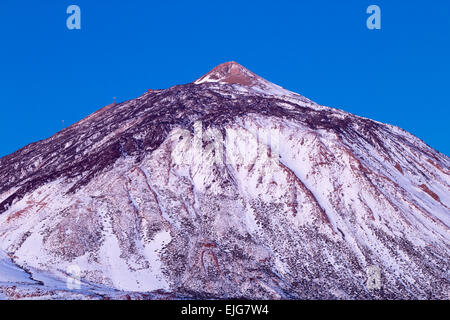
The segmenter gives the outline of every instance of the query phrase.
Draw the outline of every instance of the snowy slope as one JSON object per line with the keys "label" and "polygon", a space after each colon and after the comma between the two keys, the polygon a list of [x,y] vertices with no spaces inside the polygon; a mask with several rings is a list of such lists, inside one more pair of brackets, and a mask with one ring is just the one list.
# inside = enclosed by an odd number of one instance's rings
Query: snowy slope
{"label": "snowy slope", "polygon": [[[25,297],[96,298],[113,297],[155,298],[159,297],[236,298],[370,299],[374,298],[401,299],[422,298],[447,299],[449,290],[450,159],[399,128],[352,115],[343,111],[322,106],[273,84],[231,61],[219,66],[193,83],[147,93],[136,99],[108,106],[48,139],[28,146],[0,160],[0,294],[9,299],[26,292]],[[64,283],[74,265],[79,269],[82,285],[80,290],[69,290]],[[369,271],[375,268],[380,274],[380,286],[375,288],[369,284]]]}

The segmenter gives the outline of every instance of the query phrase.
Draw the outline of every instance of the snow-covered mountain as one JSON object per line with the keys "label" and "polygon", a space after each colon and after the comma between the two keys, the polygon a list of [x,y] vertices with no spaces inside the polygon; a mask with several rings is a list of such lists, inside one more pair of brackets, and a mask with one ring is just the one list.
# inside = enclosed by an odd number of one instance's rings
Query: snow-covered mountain
{"label": "snow-covered mountain", "polygon": [[[175,86],[165,90],[150,90],[139,98],[107,106],[48,139],[34,143],[0,160],[0,298],[36,297],[53,298],[151,298],[372,299],[449,298],[450,159],[402,129],[320,105],[261,78],[234,61],[219,66],[193,83]],[[81,289],[71,287],[66,280],[79,274]]]}

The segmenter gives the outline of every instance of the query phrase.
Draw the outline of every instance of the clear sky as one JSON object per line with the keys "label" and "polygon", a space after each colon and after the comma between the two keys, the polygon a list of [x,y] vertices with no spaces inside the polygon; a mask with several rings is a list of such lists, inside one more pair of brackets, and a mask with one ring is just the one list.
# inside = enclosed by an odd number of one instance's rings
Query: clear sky
{"label": "clear sky", "polygon": [[[166,88],[173,85],[191,82],[218,64],[233,60],[271,81],[320,103],[404,128],[446,155],[450,155],[449,129],[450,121],[450,0],[382,0],[309,1],[257,0],[160,1],[114,0],[46,0],[34,1],[0,0],[0,156],[8,154],[32,142],[49,137],[61,129],[63,119],[68,126],[111,102],[115,96],[120,101],[136,98],[150,88]],[[66,9],[71,3],[81,7],[81,30],[68,30],[66,26]],[[366,8],[373,3],[381,7],[381,30],[368,30]]]}

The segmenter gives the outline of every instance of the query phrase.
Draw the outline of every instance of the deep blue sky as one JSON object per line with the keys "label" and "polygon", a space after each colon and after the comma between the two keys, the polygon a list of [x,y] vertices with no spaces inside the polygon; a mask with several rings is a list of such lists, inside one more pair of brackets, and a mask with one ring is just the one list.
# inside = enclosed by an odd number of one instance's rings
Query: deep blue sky
{"label": "deep blue sky", "polygon": [[[68,126],[111,102],[115,95],[121,101],[137,97],[150,88],[163,88],[192,81],[222,62],[234,60],[267,79],[322,104],[343,109],[362,116],[397,125],[411,132],[439,151],[450,155],[449,128],[450,110],[450,0],[331,1],[234,0],[182,1],[45,0],[37,1],[1,0],[0,5],[0,157],[28,144],[50,136],[61,129],[63,118]],[[71,4],[80,5],[82,17],[82,28],[79,32],[66,29],[66,7]],[[380,5],[382,15],[382,30],[366,29],[366,8],[372,4]]]}

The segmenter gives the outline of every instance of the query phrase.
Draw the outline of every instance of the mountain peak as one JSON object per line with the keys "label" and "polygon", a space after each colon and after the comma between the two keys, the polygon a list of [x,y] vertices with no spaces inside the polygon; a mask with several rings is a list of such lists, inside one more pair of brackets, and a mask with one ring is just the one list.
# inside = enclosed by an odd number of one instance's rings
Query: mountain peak
{"label": "mountain peak", "polygon": [[[106,107],[48,139],[34,143],[0,160],[0,299],[32,298],[39,299],[235,299],[448,299],[448,266],[450,235],[450,158],[432,149],[417,138],[397,128],[315,104],[256,75],[235,62],[228,62],[217,67],[196,82],[151,92],[137,98]],[[73,279],[77,273],[79,288],[58,285],[65,279]]]}
{"label": "mountain peak", "polygon": [[209,72],[194,82],[196,84],[207,82],[218,82],[232,84],[238,84],[246,86],[252,86],[263,79],[236,62],[232,61],[224,63],[217,66]]}
{"label": "mountain peak", "polygon": [[238,63],[233,61],[223,63],[217,66],[194,82],[194,84],[211,83],[236,84],[247,88],[253,93],[261,93],[266,95],[291,96],[302,97],[299,95],[291,92],[263,78],[252,72]]}

